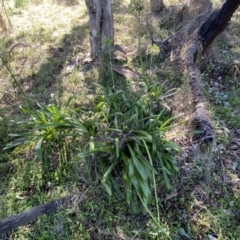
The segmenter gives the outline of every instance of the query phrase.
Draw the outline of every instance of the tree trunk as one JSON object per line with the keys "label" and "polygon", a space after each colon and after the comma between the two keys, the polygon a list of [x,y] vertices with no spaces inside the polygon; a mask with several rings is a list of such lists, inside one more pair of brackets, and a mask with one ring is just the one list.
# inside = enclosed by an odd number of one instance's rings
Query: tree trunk
{"label": "tree trunk", "polygon": [[93,61],[97,59],[99,55],[100,52],[105,52],[110,49],[113,45],[113,40],[114,36],[113,25],[112,13],[110,0],[85,0],[89,15],[90,25],[90,35],[91,53],[91,57]]}
{"label": "tree trunk", "polygon": [[165,7],[163,1],[164,0],[150,0],[151,10],[151,12],[155,14],[159,14]]}
{"label": "tree trunk", "polygon": [[228,25],[234,12],[236,11],[240,4],[240,0],[227,0],[218,11],[214,11],[209,17],[203,24],[200,28],[198,32],[199,37],[200,37],[203,48],[206,49],[212,42]]}

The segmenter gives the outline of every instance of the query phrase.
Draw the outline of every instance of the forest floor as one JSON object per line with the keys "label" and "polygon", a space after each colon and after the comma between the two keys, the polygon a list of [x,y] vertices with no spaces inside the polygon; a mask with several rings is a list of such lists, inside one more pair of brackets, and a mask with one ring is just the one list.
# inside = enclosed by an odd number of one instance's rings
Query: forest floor
{"label": "forest floor", "polygon": [[[106,74],[103,80],[96,67],[86,70],[83,64],[90,55],[88,14],[84,1],[74,0],[47,0],[43,1],[11,0],[5,2],[7,13],[0,12],[4,16],[8,15],[10,22],[5,19],[8,32],[1,31],[0,53],[6,64],[0,64],[0,219],[14,215],[27,209],[78,191],[82,194],[84,200],[70,208],[46,216],[42,216],[26,225],[0,237],[0,239],[107,239],[165,239],[145,211],[131,212],[128,205],[116,197],[109,197],[99,182],[87,180],[82,173],[82,166],[76,164],[62,173],[56,171],[43,176],[40,165],[32,149],[3,149],[12,139],[9,134],[22,132],[29,128],[18,123],[28,118],[20,110],[19,106],[28,104],[17,86],[18,82],[27,96],[35,101],[46,104],[51,103],[51,93],[64,104],[73,96],[72,103],[75,109],[90,106],[96,93],[95,85],[110,81]],[[213,121],[216,135],[213,143],[201,146],[192,142],[192,130],[187,122],[169,133],[182,150],[177,156],[180,172],[171,178],[171,190],[166,190],[160,181],[158,189],[161,224],[172,239],[240,240],[240,40],[239,22],[240,11],[237,11],[225,32],[218,37],[210,48],[207,62],[202,69],[203,87],[208,110]],[[149,34],[153,34],[159,38],[165,39],[177,30],[180,24],[173,9],[175,1],[165,1],[168,9],[158,17],[151,17],[146,6],[139,16],[130,5],[130,1],[113,1],[114,26],[115,30],[115,43],[121,46],[127,54],[127,59],[119,63],[140,73],[144,63],[144,69],[150,81],[162,84],[161,100],[165,95],[164,104],[176,114],[176,97],[167,95],[172,91],[178,93],[184,92],[184,77],[167,68],[159,57],[159,47],[149,45],[142,53],[142,65],[137,55],[138,41],[147,42]],[[125,84],[132,86],[132,91],[136,92],[144,84],[138,80],[126,79],[114,72],[115,85],[120,88]],[[184,119],[191,119],[191,114],[183,109]],[[184,103],[186,109],[190,108],[187,97]],[[152,204],[151,209],[156,214],[156,207]],[[214,7],[222,2],[215,0]],[[58,154],[52,156],[52,162]],[[45,179],[47,184],[42,184]]]}

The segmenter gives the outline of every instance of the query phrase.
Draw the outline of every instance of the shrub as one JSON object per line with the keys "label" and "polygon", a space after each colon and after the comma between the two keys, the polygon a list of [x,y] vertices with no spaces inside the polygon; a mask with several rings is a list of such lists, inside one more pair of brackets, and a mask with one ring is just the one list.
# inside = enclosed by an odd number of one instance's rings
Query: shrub
{"label": "shrub", "polygon": [[165,132],[176,125],[170,125],[176,117],[171,117],[163,107],[159,106],[159,114],[154,113],[151,103],[152,94],[147,94],[143,96],[127,94],[125,91],[119,90],[115,92],[103,92],[96,97],[94,110],[86,112],[85,111],[75,112],[68,104],[63,107],[52,95],[52,103],[48,105],[37,103],[38,110],[26,107],[21,107],[22,112],[32,117],[26,121],[18,122],[23,125],[28,126],[29,130],[25,133],[11,134],[16,140],[8,144],[6,148],[18,146],[25,148],[28,146],[34,147],[37,156],[41,161],[47,160],[50,153],[59,152],[65,161],[69,161],[67,155],[72,145],[76,146],[76,141],[79,147],[77,157],[81,161],[84,159],[88,167],[89,176],[93,176],[91,169],[93,165],[97,167],[96,177],[101,179],[102,184],[109,195],[113,195],[113,189],[120,196],[126,199],[128,204],[134,203],[138,197],[147,205],[151,200],[151,191],[153,185],[156,189],[155,175],[161,173],[165,181],[166,187],[170,189],[169,176],[178,172],[178,169],[174,153],[180,150],[178,146],[171,142],[166,140]]}

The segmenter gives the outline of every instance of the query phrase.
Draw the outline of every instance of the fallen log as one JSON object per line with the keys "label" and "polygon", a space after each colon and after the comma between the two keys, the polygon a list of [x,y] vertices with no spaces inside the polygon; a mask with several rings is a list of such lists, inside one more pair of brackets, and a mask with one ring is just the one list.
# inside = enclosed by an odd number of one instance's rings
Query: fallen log
{"label": "fallen log", "polygon": [[[166,55],[170,56],[170,63],[175,66],[178,71],[184,72],[192,93],[194,112],[192,121],[198,132],[194,137],[195,140],[202,142],[211,141],[214,135],[213,126],[211,119],[205,107],[204,95],[202,90],[200,70],[199,70],[203,55],[216,37],[227,27],[234,13],[240,5],[240,0],[226,0],[220,9],[212,12],[212,6],[210,0],[208,6],[203,13],[201,13],[192,20],[190,21],[174,34],[165,40],[157,44],[159,45],[161,51]],[[191,4],[201,4],[201,1],[191,0]]]}
{"label": "fallen log", "polygon": [[5,234],[19,227],[20,226],[26,225],[26,224],[40,216],[45,214],[49,214],[59,210],[63,209],[63,207],[71,206],[75,203],[78,203],[82,201],[82,196],[78,193],[79,194],[75,194],[55,200],[38,206],[36,206],[23,212],[0,221],[0,235]]}

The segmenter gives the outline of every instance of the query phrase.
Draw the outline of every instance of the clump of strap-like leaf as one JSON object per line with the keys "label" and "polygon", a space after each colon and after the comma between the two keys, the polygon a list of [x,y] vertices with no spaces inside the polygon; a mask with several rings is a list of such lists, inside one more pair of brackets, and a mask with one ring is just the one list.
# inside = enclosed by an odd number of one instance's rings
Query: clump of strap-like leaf
{"label": "clump of strap-like leaf", "polygon": [[[127,94],[125,91],[119,90],[114,92],[101,92],[95,99],[95,106],[93,110],[81,110],[77,112],[68,105],[64,107],[52,96],[52,103],[48,105],[38,103],[38,109],[34,109],[29,107],[21,107],[21,110],[32,118],[18,124],[29,125],[28,129],[25,133],[11,134],[16,140],[8,144],[7,148],[12,147],[23,147],[30,146],[34,147],[37,157],[41,160],[47,159],[50,153],[56,152],[62,156],[67,161],[73,159],[67,159],[69,148],[78,146],[76,155],[76,159],[86,162],[90,177],[94,174],[101,178],[101,182],[108,194],[112,195],[113,191],[117,193],[122,197],[126,199],[127,203],[131,204],[139,197],[144,204],[150,203],[151,199],[152,186],[156,190],[156,186],[155,175],[161,174],[165,182],[167,188],[170,188],[169,176],[178,172],[178,169],[174,153],[180,149],[173,143],[165,139],[165,133],[171,128],[175,126],[170,124],[177,117],[171,117],[167,112],[165,108],[160,106],[154,108],[150,93],[142,96]],[[91,172],[93,165],[97,167],[97,171]]]}
{"label": "clump of strap-like leaf", "polygon": [[[179,147],[166,139],[165,134],[170,128],[175,126],[170,124],[177,117],[170,117],[165,108],[159,107],[158,111],[153,110],[151,99],[148,94],[140,97],[139,95],[129,97],[124,91],[120,90],[115,92],[109,92],[105,94],[97,101],[95,110],[99,116],[100,121],[96,127],[97,131],[91,138],[87,150],[81,152],[78,156],[87,160],[88,163],[97,162],[99,172],[102,177],[101,181],[108,194],[112,195],[113,189],[121,195],[125,195],[126,203],[134,203],[138,196],[146,204],[150,202],[151,198],[151,188],[156,184],[154,176],[161,173],[168,189],[170,185],[168,176],[178,172],[177,162],[174,156],[174,151],[179,151]],[[123,180],[124,185],[119,184],[119,176]]]}
{"label": "clump of strap-like leaf", "polygon": [[22,132],[9,134],[14,140],[6,145],[4,149],[15,148],[15,152],[20,152],[31,149],[35,150],[36,157],[42,162],[42,166],[46,168],[49,172],[49,166],[54,165],[56,169],[62,171],[65,165],[71,160],[73,149],[76,148],[75,143],[81,142],[82,143],[89,140],[94,131],[95,124],[92,123],[93,119],[87,119],[83,120],[79,114],[72,109],[69,105],[72,99],[70,97],[67,103],[63,105],[60,101],[57,101],[54,95],[50,95],[52,99],[51,104],[47,105],[28,99],[29,104],[26,106],[20,106],[20,109],[23,114],[27,116],[27,119],[16,123],[21,126]]}

